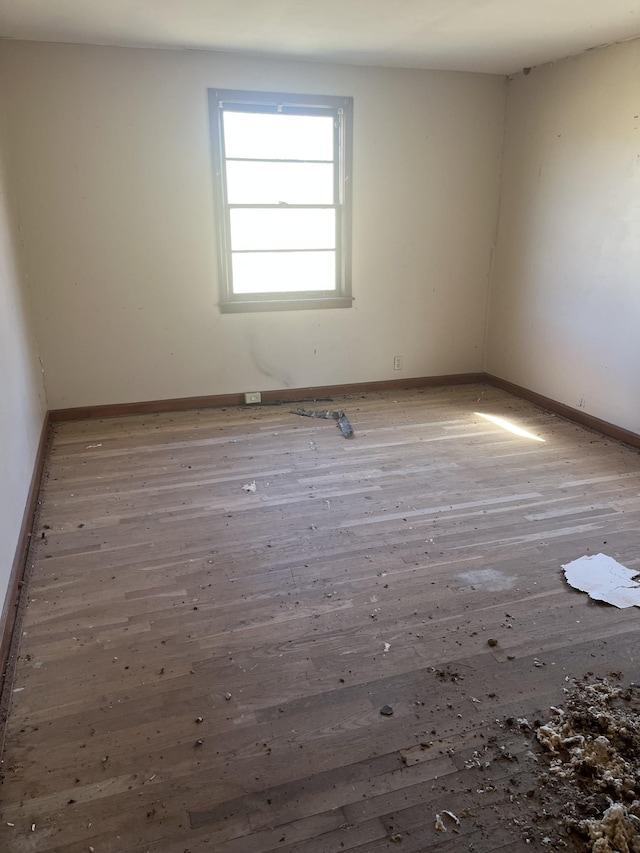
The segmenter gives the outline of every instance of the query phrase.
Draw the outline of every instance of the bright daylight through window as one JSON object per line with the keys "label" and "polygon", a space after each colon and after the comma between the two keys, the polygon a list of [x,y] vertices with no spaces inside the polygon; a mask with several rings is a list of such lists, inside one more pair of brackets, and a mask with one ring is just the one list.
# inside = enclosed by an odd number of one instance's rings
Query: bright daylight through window
{"label": "bright daylight through window", "polygon": [[218,242],[221,311],[242,311],[347,307],[351,306],[350,267],[351,130],[352,98],[291,95],[210,89],[210,112]]}

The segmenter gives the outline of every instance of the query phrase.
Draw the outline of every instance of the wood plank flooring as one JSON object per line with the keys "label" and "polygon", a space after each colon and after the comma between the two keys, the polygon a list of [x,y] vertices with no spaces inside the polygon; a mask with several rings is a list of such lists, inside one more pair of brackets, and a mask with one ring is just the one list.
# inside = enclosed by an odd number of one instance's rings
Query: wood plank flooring
{"label": "wood plank flooring", "polygon": [[[357,434],[345,441],[333,422],[295,417],[290,406],[209,410],[57,424],[43,484],[15,676],[12,683],[2,767],[0,849],[12,853],[272,853],[515,851],[540,849],[543,829],[522,830],[532,775],[526,739],[496,723],[508,716],[546,717],[548,706],[561,704],[568,678],[620,669],[628,681],[639,681],[639,613],[596,604],[565,585],[560,566],[580,555],[602,551],[640,571],[640,454],[485,385],[339,397],[330,406],[345,409]],[[515,435],[481,415],[499,416],[544,440]],[[495,735],[520,761],[497,761],[489,746]],[[460,817],[438,833],[433,818],[447,808]]]}

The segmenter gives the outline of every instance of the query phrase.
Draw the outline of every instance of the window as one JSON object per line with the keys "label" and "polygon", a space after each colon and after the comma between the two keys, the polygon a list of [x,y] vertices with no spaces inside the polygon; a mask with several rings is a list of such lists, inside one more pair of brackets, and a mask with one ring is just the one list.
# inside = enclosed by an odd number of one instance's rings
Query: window
{"label": "window", "polygon": [[316,308],[351,307],[350,268],[350,163],[352,99],[347,98],[222,90],[209,90],[210,113],[218,236],[220,303],[222,312]]}

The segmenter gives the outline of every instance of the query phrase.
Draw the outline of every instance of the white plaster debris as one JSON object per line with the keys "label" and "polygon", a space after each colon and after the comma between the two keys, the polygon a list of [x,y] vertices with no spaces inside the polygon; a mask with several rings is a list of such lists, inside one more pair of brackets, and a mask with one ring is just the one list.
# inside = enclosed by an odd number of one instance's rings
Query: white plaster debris
{"label": "white plaster debris", "polygon": [[[618,851],[628,851],[632,853],[640,848],[640,819],[621,803],[614,803],[604,813],[601,819],[589,819],[584,822],[589,834],[593,853],[618,853]],[[635,801],[634,806],[640,806],[639,802]]]}
{"label": "white plaster debris", "polygon": [[250,482],[252,483],[245,484],[242,486],[243,490],[249,493],[255,493],[257,490],[257,486],[255,481]]}
{"label": "white plaster debris", "polygon": [[454,822],[456,826],[460,826],[460,821],[456,815],[451,811],[443,808],[442,814],[438,813],[435,814],[435,827],[436,831],[443,832],[447,832],[447,829],[442,819],[442,815],[443,815],[446,816]]}
{"label": "white plaster debris", "polygon": [[391,644],[387,642],[384,642],[384,651],[385,653],[389,651],[391,647]]}
{"label": "white plaster debris", "polygon": [[[549,772],[563,784],[582,791],[588,778],[588,792],[593,793],[600,792],[608,798],[609,806],[600,816],[581,819],[579,813],[574,821],[588,838],[590,853],[640,853],[640,811],[638,762],[636,756],[639,729],[636,714],[632,707],[618,706],[616,700],[623,696],[623,689],[603,678],[592,683],[578,682],[567,709],[552,708],[553,719],[538,728],[535,735],[551,757]],[[597,726],[590,728],[594,720]]]}
{"label": "white plaster debris", "polygon": [[640,606],[640,582],[634,580],[640,573],[634,570],[627,568],[605,554],[599,554],[584,556],[562,566],[567,582],[573,587],[588,594],[594,600],[603,601],[619,608],[624,608],[634,606]]}

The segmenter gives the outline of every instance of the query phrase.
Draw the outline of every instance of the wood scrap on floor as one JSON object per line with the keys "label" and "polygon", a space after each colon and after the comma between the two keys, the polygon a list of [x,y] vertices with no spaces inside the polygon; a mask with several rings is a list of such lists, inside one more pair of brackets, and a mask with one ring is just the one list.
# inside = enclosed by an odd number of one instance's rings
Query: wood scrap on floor
{"label": "wood scrap on floor", "polygon": [[297,408],[290,413],[306,417],[326,419],[332,419],[337,421],[337,425],[345,438],[351,438],[354,433],[353,429],[344,411],[340,410],[336,411],[330,410],[315,411],[302,408]]}

